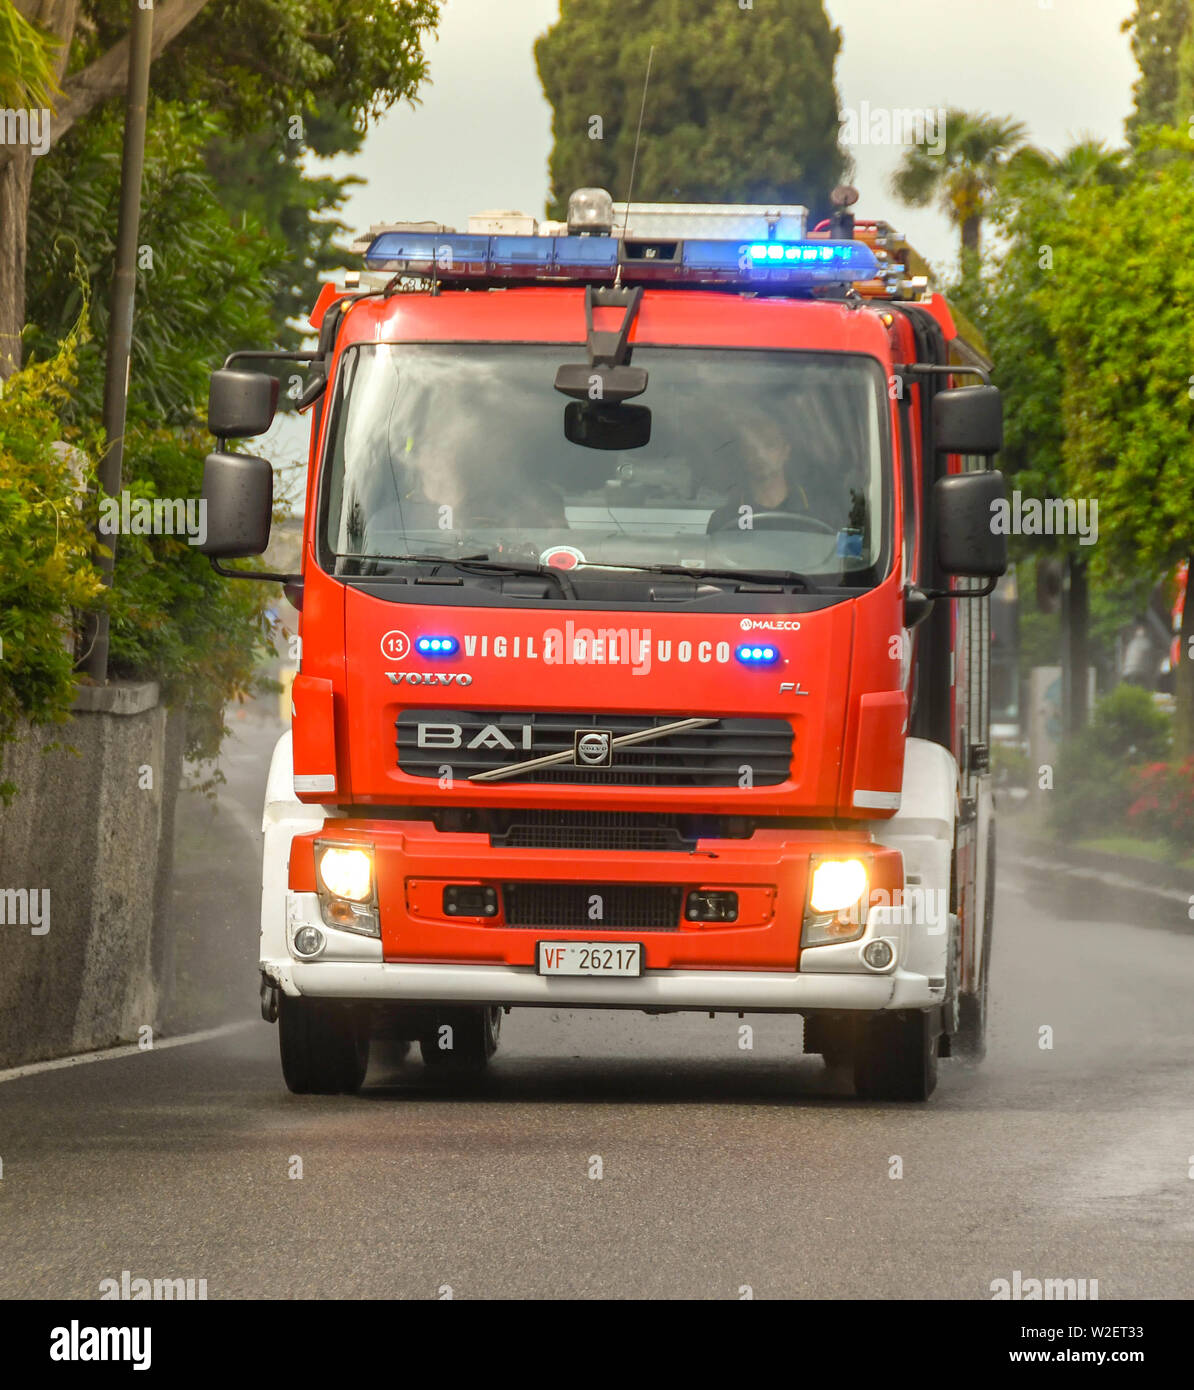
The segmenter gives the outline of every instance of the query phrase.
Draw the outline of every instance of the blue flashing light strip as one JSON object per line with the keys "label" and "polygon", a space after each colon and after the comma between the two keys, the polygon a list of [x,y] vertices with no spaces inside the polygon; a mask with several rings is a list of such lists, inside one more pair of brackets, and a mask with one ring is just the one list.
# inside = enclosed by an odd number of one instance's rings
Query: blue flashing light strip
{"label": "blue flashing light strip", "polygon": [[745,644],[737,648],[735,653],[737,660],[745,665],[758,667],[773,665],[779,660],[780,654],[777,648],[768,644]]}
{"label": "blue flashing light strip", "polygon": [[423,656],[450,656],[456,654],[459,649],[459,640],[452,636],[424,636],[417,639],[415,645],[417,651]]}
{"label": "blue flashing light strip", "polygon": [[[388,232],[376,237],[364,256],[367,268],[455,279],[475,277],[496,280],[541,279],[610,280],[619,263],[619,240],[603,236],[528,237]],[[737,284],[743,287],[770,285],[802,288],[867,281],[879,276],[881,267],[869,247],[859,242],[812,240],[745,243],[726,240],[691,240],[681,242],[676,260],[651,257],[622,259],[622,281]]]}

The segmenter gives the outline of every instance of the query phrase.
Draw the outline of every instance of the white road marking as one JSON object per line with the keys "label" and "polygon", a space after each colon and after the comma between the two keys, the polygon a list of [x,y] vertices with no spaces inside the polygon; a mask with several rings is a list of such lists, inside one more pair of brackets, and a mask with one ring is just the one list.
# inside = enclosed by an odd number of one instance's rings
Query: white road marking
{"label": "white road marking", "polygon": [[94,1052],[57,1058],[0,1071],[0,1083],[47,1071],[156,1051],[198,1043],[246,1029],[253,1025],[253,1021],[243,1021],[193,1033],[154,1041],[152,1049],[142,1049],[139,1044],[130,1044]]}

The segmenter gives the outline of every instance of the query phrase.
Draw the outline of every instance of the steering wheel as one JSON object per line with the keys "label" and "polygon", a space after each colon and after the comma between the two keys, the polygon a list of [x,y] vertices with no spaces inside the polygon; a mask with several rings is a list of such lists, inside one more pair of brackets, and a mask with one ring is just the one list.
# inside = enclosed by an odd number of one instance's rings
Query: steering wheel
{"label": "steering wheel", "polygon": [[[746,530],[761,529],[791,529],[807,531],[815,531],[836,537],[838,533],[836,528],[819,518],[807,513],[777,510],[752,511],[750,519],[753,525]],[[785,527],[772,525],[757,526],[760,521],[767,522],[775,521],[804,524]],[[730,525],[714,528],[718,530],[738,529],[738,519],[734,518]]]}

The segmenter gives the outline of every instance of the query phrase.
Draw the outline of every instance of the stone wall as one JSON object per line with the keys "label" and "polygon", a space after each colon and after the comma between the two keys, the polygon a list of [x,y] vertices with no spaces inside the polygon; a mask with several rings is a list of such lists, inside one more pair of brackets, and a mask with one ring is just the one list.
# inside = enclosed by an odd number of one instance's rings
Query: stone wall
{"label": "stone wall", "polygon": [[0,1067],[136,1040],[142,1025],[154,1026],[170,985],[172,962],[168,901],[175,802],[182,768],[182,718],[163,709],[155,683],[81,687],[71,720],[65,725],[34,729],[4,750],[3,771],[20,789],[10,807],[0,807]]}

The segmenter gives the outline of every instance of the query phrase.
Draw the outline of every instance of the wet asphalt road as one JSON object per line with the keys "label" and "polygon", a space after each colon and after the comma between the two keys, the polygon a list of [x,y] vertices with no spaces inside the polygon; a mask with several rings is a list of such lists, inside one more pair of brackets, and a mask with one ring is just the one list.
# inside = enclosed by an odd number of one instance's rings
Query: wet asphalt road
{"label": "wet asphalt road", "polygon": [[[220,1013],[246,1025],[210,1041],[38,1074],[0,1084],[0,1298],[95,1297],[104,1278],[206,1278],[209,1298],[384,1297],[663,1297],[766,1298],[991,1297],[991,1280],[1013,1276],[1098,1279],[1100,1299],[1194,1297],[1194,931],[1062,917],[1003,859],[994,960],[992,1050],[980,1069],[944,1060],[938,1093],[924,1106],[856,1102],[847,1077],[800,1053],[800,1021],[754,1016],[752,1049],[741,1048],[738,1018],[518,1011],[504,1019],[502,1047],[487,1077],[467,1088],[427,1075],[418,1060],[374,1068],[360,1097],[293,1097],[282,1087],[274,1030],[255,1017],[256,826],[271,730],[249,719],[229,751],[219,815],[189,805],[181,815],[177,903],[226,974]],[[1052,1029],[1052,1049],[1038,1046],[1042,1027]]]}

